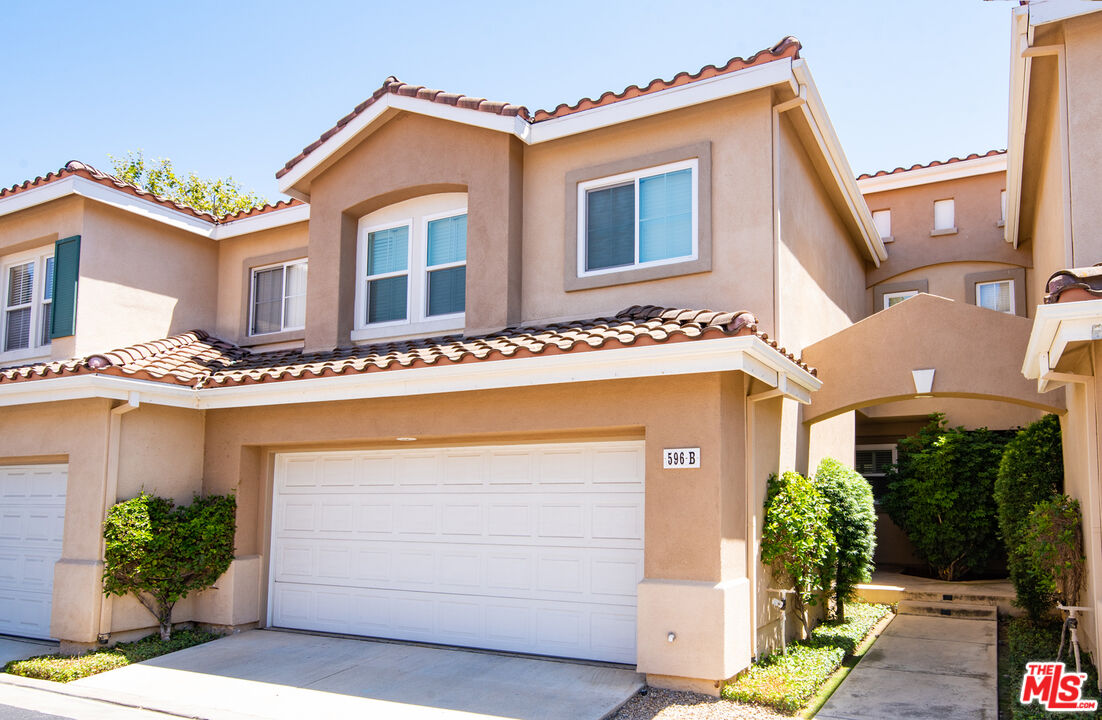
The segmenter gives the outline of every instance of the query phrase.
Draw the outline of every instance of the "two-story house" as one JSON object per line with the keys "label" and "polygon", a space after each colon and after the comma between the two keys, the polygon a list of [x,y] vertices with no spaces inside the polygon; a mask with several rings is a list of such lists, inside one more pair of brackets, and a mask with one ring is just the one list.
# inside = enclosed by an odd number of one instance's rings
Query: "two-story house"
{"label": "two-story house", "polygon": [[284,627],[635,664],[654,684],[712,691],[780,638],[757,548],[766,478],[771,472],[812,466],[828,454],[853,462],[853,411],[805,424],[806,405],[822,383],[799,353],[867,315],[866,274],[888,257],[879,231],[850,170],[796,41],[787,39],[754,56],[543,111],[388,81],[279,171],[280,188],[297,201],[236,217],[212,218],[148,195],[79,163],[0,193],[0,248],[5,298],[0,383],[0,512],[13,519],[0,543],[0,632],[61,638],[69,646],[114,640],[152,624],[133,600],[103,598],[100,525],[106,507],[143,489],[183,500],[198,492],[235,492],[239,505],[235,562],[216,587],[179,604],[176,618],[237,627]]}

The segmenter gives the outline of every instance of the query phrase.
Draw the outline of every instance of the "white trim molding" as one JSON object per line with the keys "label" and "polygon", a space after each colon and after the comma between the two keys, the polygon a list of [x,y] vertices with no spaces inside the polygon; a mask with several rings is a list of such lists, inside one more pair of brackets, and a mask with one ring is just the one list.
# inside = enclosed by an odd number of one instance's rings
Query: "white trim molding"
{"label": "white trim molding", "polygon": [[865,195],[903,188],[952,180],[981,175],[1007,172],[1007,153],[1000,154],[946,163],[860,179],[856,181],[858,188]]}
{"label": "white trim molding", "polygon": [[1074,342],[1087,342],[1102,339],[1102,299],[1041,305],[1037,309],[1022,368],[1022,374],[1028,379],[1037,379],[1038,391],[1043,393],[1067,383],[1064,374],[1054,371],[1068,345]]}
{"label": "white trim molding", "polygon": [[755,336],[739,336],[719,339],[640,346],[604,351],[560,354],[363,373],[350,375],[196,389],[164,383],[92,374],[0,384],[0,406],[18,405],[96,397],[126,400],[131,392],[139,392],[143,403],[174,406],[202,410],[391,397],[606,380],[741,371],[805,405],[822,382]]}

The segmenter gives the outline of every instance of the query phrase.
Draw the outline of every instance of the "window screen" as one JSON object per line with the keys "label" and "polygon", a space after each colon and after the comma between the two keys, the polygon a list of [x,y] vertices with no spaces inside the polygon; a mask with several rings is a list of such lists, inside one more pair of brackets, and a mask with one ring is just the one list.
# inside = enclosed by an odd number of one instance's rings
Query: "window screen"
{"label": "window screen", "polygon": [[586,270],[595,270],[630,265],[635,262],[634,237],[635,209],[634,204],[634,183],[613,187],[593,190],[586,192]]}
{"label": "window screen", "polygon": [[639,263],[688,256],[692,254],[692,170],[686,169],[639,179]]}
{"label": "window screen", "polygon": [[402,226],[368,233],[367,266],[369,279],[367,298],[367,321],[371,323],[404,320],[407,316],[409,244],[409,226]]}
{"label": "window screen", "polygon": [[978,306],[1005,313],[1013,313],[1013,280],[1008,280],[976,284],[976,298]]}

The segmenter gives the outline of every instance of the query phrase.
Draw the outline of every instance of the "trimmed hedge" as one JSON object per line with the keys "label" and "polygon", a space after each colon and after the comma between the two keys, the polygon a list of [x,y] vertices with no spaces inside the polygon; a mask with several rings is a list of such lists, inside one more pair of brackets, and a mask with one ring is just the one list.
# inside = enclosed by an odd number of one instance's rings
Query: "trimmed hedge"
{"label": "trimmed hedge", "polygon": [[835,537],[838,546],[834,574],[835,608],[837,619],[844,620],[845,602],[856,600],[856,585],[870,580],[873,567],[873,558],[876,545],[876,515],[871,485],[864,477],[851,468],[832,458],[824,458],[815,473],[815,482],[830,506],[829,526]]}

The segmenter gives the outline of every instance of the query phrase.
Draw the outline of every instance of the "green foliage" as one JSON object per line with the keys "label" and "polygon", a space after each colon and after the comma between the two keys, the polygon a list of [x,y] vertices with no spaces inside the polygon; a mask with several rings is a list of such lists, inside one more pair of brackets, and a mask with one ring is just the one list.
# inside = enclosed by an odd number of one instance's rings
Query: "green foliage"
{"label": "green foliage", "polygon": [[824,458],[815,473],[815,484],[828,502],[830,510],[829,526],[838,545],[834,579],[836,599],[835,607],[839,619],[844,619],[845,601],[856,600],[856,585],[870,580],[876,543],[876,516],[871,485],[861,474],[832,458]]}
{"label": "green foliage", "polygon": [[993,495],[994,484],[1003,450],[1013,433],[1009,431],[969,430],[947,427],[943,414],[935,413],[917,435],[900,440],[898,464],[888,472],[888,490],[884,504],[891,517],[904,531],[920,556],[928,562],[942,580],[956,580],[972,571],[982,570],[1002,558],[1003,548],[998,535],[997,512]]}
{"label": "green foliage", "polygon": [[1085,569],[1082,533],[1082,518],[1078,501],[1064,495],[1059,495],[1037,504],[1029,514],[1024,529],[1022,541],[1029,553],[1027,558],[1053,587],[1057,598],[1067,605],[1076,605],[1081,588]]}
{"label": "green foliage", "polygon": [[1022,430],[1008,443],[1003,454],[995,484],[994,494],[998,510],[999,529],[1007,551],[1009,573],[1016,590],[1016,604],[1027,612],[1032,619],[1038,620],[1054,606],[1055,586],[1042,567],[1035,564],[1030,557],[1030,548],[1024,541],[1025,525],[1029,514],[1037,503],[1047,500],[1061,492],[1063,483],[1063,463],[1060,424],[1056,415],[1047,415]]}
{"label": "green foliage", "polygon": [[767,705],[785,713],[793,713],[804,707],[848,656],[853,654],[861,642],[889,611],[888,606],[853,603],[848,605],[847,620],[820,624],[812,633],[810,639],[789,645],[787,654],[775,653],[753,665],[747,672],[722,689],[722,696],[728,699]]}
{"label": "green foliage", "polygon": [[113,647],[96,650],[80,656],[68,656],[56,654],[40,656],[22,660],[11,661],[4,666],[3,672],[26,677],[64,683],[145,660],[216,639],[222,636],[214,633],[196,630],[178,631],[168,642],[155,634],[131,643],[120,643]]}
{"label": "green foliage", "polygon": [[108,156],[116,176],[147,191],[220,218],[226,215],[261,207],[269,203],[267,199],[253,192],[247,192],[232,177],[203,179],[193,172],[185,176],[177,173],[170,159],[162,158],[147,162],[142,151],[133,152],[128,151],[125,157]]}
{"label": "green foliage", "polygon": [[[1013,720],[1028,720],[1054,717],[1054,713],[1048,713],[1037,703],[1022,705],[1019,700],[1027,663],[1041,661],[1055,661],[1059,646],[1062,622],[1058,620],[1032,621],[1024,617],[1017,617],[1003,623],[1005,634],[1005,645],[1000,644],[998,661],[999,681],[1000,717],[1007,717]],[[1082,653],[1082,671],[1089,676],[1082,686],[1084,698],[1097,697],[1097,674],[1087,654]],[[1066,645],[1062,661],[1074,671],[1074,660]],[[1067,717],[1096,718],[1099,713],[1075,713]]]}
{"label": "green foliage", "polygon": [[104,525],[105,550],[104,593],[110,595],[133,594],[159,621],[162,639],[168,640],[171,633],[172,606],[191,592],[209,587],[226,571],[233,558],[236,505],[233,495],[196,497],[190,505],[177,507],[172,500],[149,495],[143,492],[138,497],[115,505],[109,510]]}
{"label": "green foliage", "polygon": [[771,566],[778,580],[789,581],[796,592],[792,595],[797,617],[807,632],[806,607],[816,604],[818,595],[829,588],[837,550],[836,540],[829,527],[830,509],[826,499],[811,480],[795,472],[787,471],[779,477],[774,475],[769,478],[762,542],[762,561]]}

